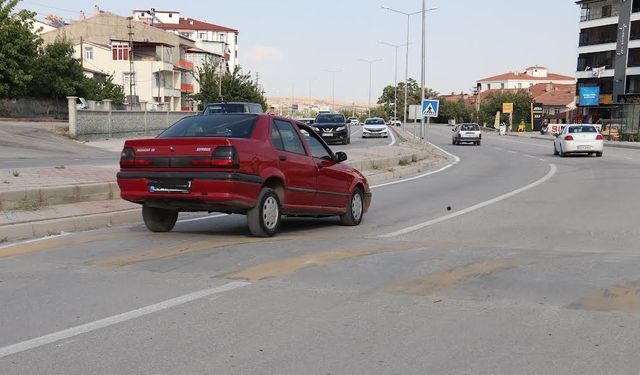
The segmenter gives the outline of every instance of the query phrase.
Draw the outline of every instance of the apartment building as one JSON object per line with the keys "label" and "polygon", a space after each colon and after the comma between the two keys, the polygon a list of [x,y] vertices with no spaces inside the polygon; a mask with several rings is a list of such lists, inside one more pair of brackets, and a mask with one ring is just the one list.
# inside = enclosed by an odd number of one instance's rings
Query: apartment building
{"label": "apartment building", "polygon": [[239,65],[238,50],[238,30],[223,26],[191,18],[181,17],[181,13],[177,11],[148,9],[148,10],[137,9],[132,12],[133,18],[139,22],[143,22],[172,33],[176,34],[194,41],[197,48],[212,54],[224,57],[226,64],[225,68],[230,71]]}
{"label": "apartment building", "polygon": [[640,0],[585,0],[575,2],[581,7],[580,30],[576,78],[578,79],[577,86],[579,93],[583,87],[593,87],[599,90],[599,105],[606,105],[616,103],[623,103],[640,96]]}
{"label": "apartment building", "polygon": [[75,57],[81,61],[85,73],[91,75],[98,74],[113,75],[115,82],[124,86],[129,103],[147,102],[172,111],[191,110],[194,104],[189,96],[195,92],[192,59],[196,56],[206,55],[210,58],[217,58],[213,55],[197,48],[194,41],[180,35],[169,33],[144,23],[107,12],[103,12],[92,17],[80,20],[55,30],[50,31],[41,35],[45,43],[52,43],[58,38],[65,38],[73,43],[75,53]]}

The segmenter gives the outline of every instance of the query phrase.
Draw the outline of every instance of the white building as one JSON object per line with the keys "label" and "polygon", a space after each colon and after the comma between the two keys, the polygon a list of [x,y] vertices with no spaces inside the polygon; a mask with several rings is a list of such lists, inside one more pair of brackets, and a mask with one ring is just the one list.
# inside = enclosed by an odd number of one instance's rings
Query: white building
{"label": "white building", "polygon": [[540,83],[567,84],[575,84],[576,78],[549,72],[547,68],[536,66],[528,67],[525,72],[510,72],[487,78],[477,81],[477,88],[480,93],[488,90],[501,89],[526,89]]}
{"label": "white building", "polygon": [[146,10],[142,10],[138,9],[133,11],[133,18],[138,21],[143,22],[192,40],[194,41],[197,48],[213,54],[223,56],[227,62],[227,70],[230,71],[239,65],[238,52],[238,30],[189,18],[180,17],[180,12],[176,11]]}
{"label": "white building", "polygon": [[52,43],[59,37],[64,37],[73,44],[76,58],[80,60],[86,75],[112,75],[115,83],[123,85],[125,93],[132,102],[144,102],[163,105],[163,107],[172,111],[189,110],[193,109],[193,101],[189,96],[195,92],[193,73],[193,56],[208,55],[211,59],[216,57],[207,52],[197,49],[195,42],[179,35],[172,34],[151,26],[109,13],[101,13],[95,16],[78,21],[64,27],[42,34],[45,44]]}

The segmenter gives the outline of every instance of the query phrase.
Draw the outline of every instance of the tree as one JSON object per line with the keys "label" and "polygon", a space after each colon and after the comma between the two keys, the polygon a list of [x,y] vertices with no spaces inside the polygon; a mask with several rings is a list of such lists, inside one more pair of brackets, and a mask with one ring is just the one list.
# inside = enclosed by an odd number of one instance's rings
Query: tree
{"label": "tree", "polygon": [[[259,103],[266,112],[268,107],[263,92],[252,78],[250,72],[244,74],[239,66],[235,68],[232,74],[225,74],[220,77],[220,66],[218,62],[205,62],[202,67],[199,67],[196,72],[195,77],[200,86],[200,92],[192,96],[192,98],[201,102],[201,103],[227,101],[238,101]],[[220,83],[222,84],[220,91]]]}
{"label": "tree", "polygon": [[[480,107],[479,120],[484,124],[493,124],[494,122],[495,116],[498,111],[502,112],[502,103],[513,103],[514,108],[513,119],[514,124],[523,121],[528,122],[530,118],[530,114],[532,99],[530,93],[525,90],[518,90],[516,91],[511,91],[495,92],[488,95],[482,102]],[[502,121],[505,121],[504,116]]]}
{"label": "tree", "polygon": [[439,117],[434,122],[441,123],[446,123],[450,120],[453,119],[458,123],[468,122],[471,121],[471,112],[462,99],[455,101],[444,100],[440,99]]}
{"label": "tree", "polygon": [[15,98],[26,94],[32,78],[31,67],[37,54],[41,39],[35,34],[31,30],[35,13],[24,10],[14,13],[12,12],[20,0],[0,0],[0,98]]}
{"label": "tree", "polygon": [[97,76],[93,78],[86,78],[83,87],[83,94],[86,99],[99,101],[101,100],[108,99],[112,100],[112,104],[119,105],[124,104],[125,96],[124,86],[113,83],[113,76],[111,75],[106,77]]}
{"label": "tree", "polygon": [[[393,84],[385,87],[377,103],[384,105],[384,109],[386,113],[386,117],[389,117],[393,116],[394,88]],[[420,103],[421,99],[421,90],[419,85],[415,80],[410,78],[408,81],[407,90],[407,101],[408,105],[416,105]],[[397,88],[397,109],[398,117],[402,119],[405,102],[404,100],[405,82],[399,82]],[[425,98],[436,98],[440,93],[428,88],[425,93]]]}
{"label": "tree", "polygon": [[73,46],[69,41],[62,39],[57,39],[55,42],[44,47],[40,52],[33,65],[33,78],[30,91],[31,95],[36,97],[62,99],[68,96],[83,94],[85,79],[80,62],[73,57],[74,50]]}

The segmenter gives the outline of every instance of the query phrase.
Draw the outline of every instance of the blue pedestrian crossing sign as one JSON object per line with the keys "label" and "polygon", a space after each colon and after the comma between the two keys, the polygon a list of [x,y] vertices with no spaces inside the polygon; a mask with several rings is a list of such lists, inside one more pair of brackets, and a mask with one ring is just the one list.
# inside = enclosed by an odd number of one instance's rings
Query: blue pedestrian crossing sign
{"label": "blue pedestrian crossing sign", "polygon": [[422,103],[422,112],[424,117],[430,117],[434,118],[438,117],[439,104],[439,100],[425,99],[424,99]]}

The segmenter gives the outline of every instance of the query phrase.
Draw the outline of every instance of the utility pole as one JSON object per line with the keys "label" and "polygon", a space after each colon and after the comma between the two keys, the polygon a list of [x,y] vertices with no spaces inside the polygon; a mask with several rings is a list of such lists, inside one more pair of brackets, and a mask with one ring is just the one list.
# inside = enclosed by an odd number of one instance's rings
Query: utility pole
{"label": "utility pole", "polygon": [[129,48],[128,54],[129,62],[129,95],[130,93],[129,101],[129,105],[133,104],[133,100],[134,94],[133,90],[134,84],[134,74],[133,51],[133,37],[134,33],[132,31],[134,27],[132,24],[132,17],[128,17],[128,24]]}
{"label": "utility pole", "polygon": [[[422,0],[422,28],[421,67],[421,97],[420,108],[422,108],[422,104],[425,99],[425,68],[426,46],[426,11],[425,13],[426,5],[426,0]],[[421,117],[421,130],[420,135],[421,139],[425,139],[425,125],[424,113]],[[430,120],[430,117],[427,119]]]}
{"label": "utility pole", "polygon": [[80,36],[80,52],[81,58],[80,56],[81,67],[84,67],[84,53],[83,42],[83,38],[84,37]]}
{"label": "utility pole", "polygon": [[332,90],[331,88],[332,94],[332,106],[331,110],[334,111],[335,107],[335,73],[340,72],[340,70],[336,69],[328,69],[326,71],[332,74]]}
{"label": "utility pole", "polygon": [[[398,48],[404,46],[406,46],[408,51],[408,44],[394,44],[386,42],[381,41],[380,44],[383,44],[394,48],[395,50],[395,57],[394,80],[394,117],[396,120],[398,119],[397,114],[397,85],[398,85],[397,81],[398,61],[397,62],[398,56]],[[405,118],[406,116],[406,110],[405,112]],[[403,125],[404,127],[404,122]]]}

